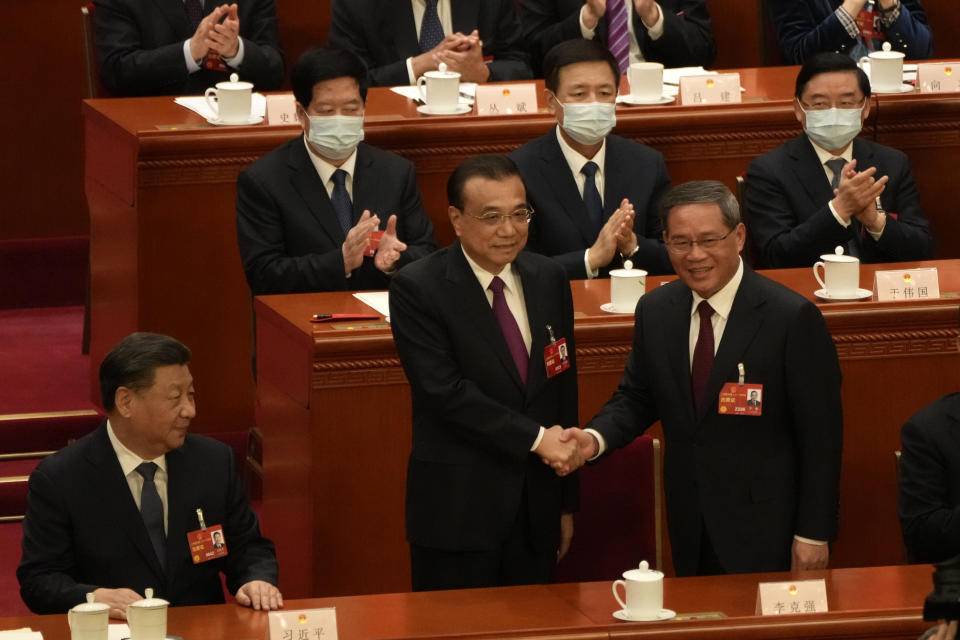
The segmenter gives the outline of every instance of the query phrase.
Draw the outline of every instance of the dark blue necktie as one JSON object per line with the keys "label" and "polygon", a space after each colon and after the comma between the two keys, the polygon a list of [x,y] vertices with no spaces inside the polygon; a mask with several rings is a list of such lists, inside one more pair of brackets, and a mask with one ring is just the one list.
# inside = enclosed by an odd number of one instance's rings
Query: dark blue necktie
{"label": "dark blue necktie", "polygon": [[342,228],[346,235],[352,226],[353,205],[346,187],[345,181],[347,176],[347,172],[341,169],[337,169],[332,176],[334,187],[331,197],[332,205]]}
{"label": "dark blue necktie", "polygon": [[442,42],[444,38],[444,34],[437,10],[438,0],[426,0],[426,6],[421,25],[419,44],[421,53],[430,51]]}
{"label": "dark blue necktie", "polygon": [[583,198],[588,218],[594,231],[598,233],[602,226],[603,208],[602,200],[595,182],[595,176],[599,168],[597,164],[592,161],[588,161],[581,169],[581,173],[585,175],[585,180],[583,192]]}
{"label": "dark blue necktie", "polygon": [[140,512],[161,567],[166,567],[166,537],[164,527],[164,512],[162,503],[154,481],[154,476],[158,468],[154,462],[143,462],[135,469],[143,478],[143,484],[141,495]]}

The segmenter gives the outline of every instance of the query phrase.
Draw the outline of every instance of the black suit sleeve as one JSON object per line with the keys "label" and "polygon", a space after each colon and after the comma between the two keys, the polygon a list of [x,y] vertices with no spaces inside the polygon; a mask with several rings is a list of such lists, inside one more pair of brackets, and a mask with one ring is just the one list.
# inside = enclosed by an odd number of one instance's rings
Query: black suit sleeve
{"label": "black suit sleeve", "polygon": [[23,524],[22,559],[17,571],[21,596],[31,611],[37,614],[62,614],[74,606],[85,601],[86,593],[96,590],[99,585],[81,584],[72,577],[78,573],[68,508],[63,502],[63,495],[41,465],[30,475],[26,515]]}
{"label": "black suit sleeve", "polygon": [[768,6],[786,64],[801,64],[810,57],[819,52],[842,50],[853,45],[857,40],[851,37],[835,14],[831,12],[827,15],[819,15],[816,8],[821,3],[807,2],[798,2],[794,0],[768,0]]}
{"label": "black suit sleeve", "polygon": [[380,66],[379,67],[367,41],[369,37],[364,28],[364,19],[371,20],[374,16],[363,16],[357,13],[363,9],[360,3],[355,3],[351,0],[333,0],[331,11],[331,24],[328,36],[329,47],[352,51],[364,59],[368,67],[371,84],[375,86],[390,86],[409,85],[410,82],[405,57]]}
{"label": "black suit sleeve", "polygon": [[663,33],[660,38],[653,40],[647,35],[647,29],[638,15],[633,12],[634,34],[644,34],[645,37],[638,38],[645,59],[662,63],[667,67],[700,66],[710,67],[716,58],[716,46],[712,29],[712,23],[706,7],[706,0],[680,0],[680,2],[660,2],[664,18]]}
{"label": "black suit sleeve", "polygon": [[[573,321],[574,315],[574,309],[571,290],[568,279],[564,278],[562,286],[563,296],[563,316],[566,326],[560,335],[566,338],[571,367],[573,371],[577,371],[575,334]],[[563,407],[560,414],[562,418],[564,427],[571,427],[579,424],[579,395],[577,377],[573,375],[566,375],[563,381],[565,387],[563,391]],[[578,510],[580,505],[579,480],[579,474],[575,473],[564,477],[561,482],[561,513],[572,513]]]}
{"label": "black suit sleeve", "polygon": [[414,165],[410,162],[404,184],[403,191],[400,199],[402,203],[400,210],[387,212],[379,212],[382,228],[386,223],[389,215],[396,213],[398,217],[397,228],[397,235],[400,240],[407,244],[407,248],[402,254],[396,267],[399,268],[416,260],[428,255],[437,249],[431,221],[423,207],[422,195],[417,184]]}
{"label": "black suit sleeve", "polygon": [[521,24],[523,37],[536,62],[535,67],[539,68],[545,54],[554,46],[565,41],[582,37],[580,22],[581,4],[574,11],[564,12],[559,0],[520,0]]}
{"label": "black suit sleeve", "polygon": [[[533,75],[528,56],[524,47],[520,22],[513,4],[513,0],[498,0],[497,4],[496,23],[492,32],[478,34],[483,42],[483,56],[488,57],[493,56],[493,61],[488,63],[490,73],[489,82],[498,82],[531,79]],[[484,0],[485,3],[493,4],[491,0]]]}
{"label": "black suit sleeve", "polygon": [[[881,196],[884,206],[888,208],[888,214],[885,226],[879,240],[875,241],[869,234],[864,234],[864,242],[873,243],[883,261],[906,261],[927,260],[933,257],[934,242],[926,217],[920,205],[918,191],[909,161],[905,154],[896,153],[902,155],[902,162],[897,163],[898,170],[895,175],[889,176],[888,192],[892,192],[893,202],[888,203],[889,196]],[[895,185],[895,190],[890,188],[890,185]]]}
{"label": "black suit sleeve", "polygon": [[244,41],[244,58],[237,70],[241,79],[252,82],[258,91],[279,89],[283,79],[284,67],[284,59],[279,41],[278,22],[274,0],[257,0],[257,2],[240,5],[238,14],[240,22],[240,34]]}
{"label": "black suit sleeve", "polygon": [[342,251],[340,247],[321,253],[314,253],[301,256],[288,256],[285,251],[283,219],[279,204],[266,186],[246,169],[238,176],[237,191],[237,232],[240,253],[249,286],[254,295],[271,294],[301,291],[330,291],[347,289],[350,281],[346,277]]}
{"label": "black suit sleeve", "polygon": [[232,451],[227,450],[227,461],[223,473],[225,472],[227,521],[223,523],[225,541],[229,550],[224,568],[228,588],[233,595],[243,585],[254,580],[262,580],[278,586],[278,567],[273,543],[261,535],[258,520],[250,506],[236,471]]}
{"label": "black suit sleeve", "polygon": [[929,58],[933,56],[933,37],[925,11],[918,0],[902,0],[901,5],[901,13],[897,21],[884,31],[885,38],[891,43],[892,49],[906,53],[908,59],[917,60]]}

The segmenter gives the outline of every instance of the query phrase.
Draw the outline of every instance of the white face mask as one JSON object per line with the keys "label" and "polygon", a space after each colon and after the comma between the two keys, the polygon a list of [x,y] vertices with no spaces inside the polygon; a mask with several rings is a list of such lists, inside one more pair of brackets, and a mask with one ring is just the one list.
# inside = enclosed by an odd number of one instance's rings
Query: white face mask
{"label": "white face mask", "polygon": [[323,157],[335,160],[343,160],[350,156],[364,138],[363,123],[363,116],[352,116],[335,115],[331,116],[308,116],[310,124],[307,139]]}
{"label": "white face mask", "polygon": [[591,102],[589,103],[560,103],[563,109],[563,121],[562,128],[570,137],[581,144],[592,145],[600,143],[612,130],[616,124],[615,103],[605,103]]}
{"label": "white face mask", "polygon": [[820,147],[831,151],[843,149],[860,133],[862,126],[862,109],[844,109],[832,108],[824,110],[806,110],[801,107],[805,114],[805,130],[809,138]]}

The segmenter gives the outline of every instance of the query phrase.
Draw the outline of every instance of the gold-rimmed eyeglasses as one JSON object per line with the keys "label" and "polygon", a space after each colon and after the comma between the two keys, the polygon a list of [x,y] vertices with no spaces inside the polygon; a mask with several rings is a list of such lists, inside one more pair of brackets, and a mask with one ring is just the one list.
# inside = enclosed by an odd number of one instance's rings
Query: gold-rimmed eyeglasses
{"label": "gold-rimmed eyeglasses", "polygon": [[665,244],[669,252],[678,255],[683,255],[689,253],[695,245],[706,251],[709,251],[717,247],[719,243],[728,237],[734,230],[733,228],[724,235],[719,237],[709,237],[698,240],[692,240],[683,238],[675,240],[666,241]]}
{"label": "gold-rimmed eyeglasses", "polygon": [[502,221],[507,220],[516,225],[525,225],[530,222],[534,211],[532,208],[526,207],[524,208],[519,208],[509,213],[501,213],[495,210],[486,211],[480,215],[467,214],[482,224],[489,227],[495,227],[500,225]]}

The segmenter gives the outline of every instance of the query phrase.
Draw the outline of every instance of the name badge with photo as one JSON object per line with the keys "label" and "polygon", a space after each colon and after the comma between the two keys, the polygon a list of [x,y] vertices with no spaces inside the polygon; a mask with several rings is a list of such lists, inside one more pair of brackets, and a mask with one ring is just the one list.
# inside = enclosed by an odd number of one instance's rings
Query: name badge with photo
{"label": "name badge with photo", "polygon": [[722,389],[719,395],[719,407],[718,412],[722,415],[762,416],[763,384],[741,384],[733,382],[726,384]]}
{"label": "name badge with photo", "polygon": [[547,345],[544,351],[544,355],[546,374],[548,379],[570,368],[570,360],[565,337]]}
{"label": "name badge with photo", "polygon": [[194,531],[188,533],[188,539],[192,559],[194,564],[198,564],[227,556],[228,551],[222,525],[216,525]]}

